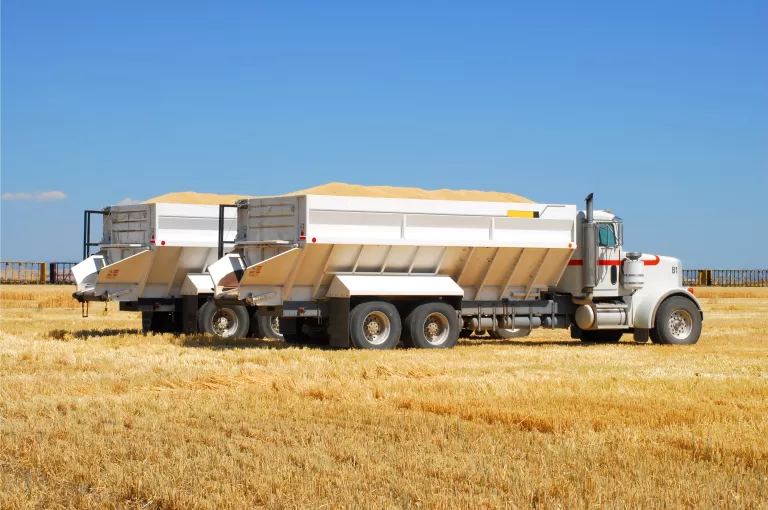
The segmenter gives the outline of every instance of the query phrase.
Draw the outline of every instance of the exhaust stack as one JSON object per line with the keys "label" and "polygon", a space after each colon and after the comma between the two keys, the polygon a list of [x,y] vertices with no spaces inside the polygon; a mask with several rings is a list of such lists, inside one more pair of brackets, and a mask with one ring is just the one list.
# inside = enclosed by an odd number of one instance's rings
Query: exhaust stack
{"label": "exhaust stack", "polygon": [[597,280],[597,251],[596,228],[593,212],[593,192],[586,197],[586,216],[583,226],[583,263],[582,267],[583,291],[583,297],[572,297],[573,303],[581,305],[591,305],[593,298],[593,293]]}
{"label": "exhaust stack", "polygon": [[583,290],[586,295],[591,295],[596,285],[597,273],[597,255],[596,226],[593,213],[593,192],[586,197],[586,219],[584,223],[584,244],[583,267]]}

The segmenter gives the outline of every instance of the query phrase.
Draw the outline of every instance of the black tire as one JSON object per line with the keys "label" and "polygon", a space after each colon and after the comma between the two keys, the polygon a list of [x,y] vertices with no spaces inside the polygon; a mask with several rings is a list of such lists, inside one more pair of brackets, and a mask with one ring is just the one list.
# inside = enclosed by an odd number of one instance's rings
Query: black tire
{"label": "black tire", "polygon": [[145,335],[152,331],[152,321],[154,312],[150,311],[141,311],[142,327],[142,333]]}
{"label": "black tire", "polygon": [[142,311],[142,331],[144,334],[153,333],[176,333],[180,332],[180,325],[177,325],[174,314],[169,312]]}
{"label": "black tire", "polygon": [[500,328],[494,332],[497,337],[502,339],[507,340],[522,338],[529,336],[532,332],[532,329],[514,328]]}
{"label": "black tire", "polygon": [[320,323],[317,319],[305,319],[303,327],[303,331],[310,339],[308,343],[312,345],[328,345],[330,340],[328,329],[329,324],[327,320]]}
{"label": "black tire", "polygon": [[618,343],[623,336],[624,330],[582,330],[580,340],[584,342],[598,343],[602,343],[606,344],[611,343]]}
{"label": "black tire", "polygon": [[279,327],[279,317],[265,316],[254,313],[251,317],[251,329],[255,338],[261,338],[283,340],[283,335],[280,334]]}
{"label": "black tire", "polygon": [[[460,328],[458,318],[455,309],[447,303],[437,301],[422,304],[415,308],[406,318],[404,324],[405,337],[408,341],[408,345],[418,348],[430,349],[441,348],[451,348],[455,346],[459,338]],[[430,329],[432,333],[428,336]]]}
{"label": "black tire", "polygon": [[180,314],[176,314],[169,312],[155,312],[154,315],[152,329],[155,331],[163,333],[181,333],[181,323],[176,321],[180,318]]}
{"label": "black tire", "polygon": [[360,349],[385,350],[395,348],[400,338],[402,327],[400,316],[395,306],[389,302],[377,301],[363,302],[355,307],[350,311],[350,341],[353,346]]}
{"label": "black tire", "polygon": [[292,345],[300,345],[309,343],[310,339],[308,335],[303,330],[304,318],[290,318],[284,317],[280,319],[283,326],[283,331],[282,335],[285,342]]}
{"label": "black tire", "polygon": [[[239,305],[218,305],[213,301],[207,301],[198,311],[198,327],[201,332],[213,335],[222,338],[246,338],[249,330],[249,325],[250,321],[248,312],[245,306]],[[221,323],[222,318],[227,324]]]}
{"label": "black tire", "polygon": [[319,324],[315,319],[299,318],[288,318],[284,317],[279,320],[284,324],[282,338],[286,343],[293,345],[326,345],[329,341],[327,330],[327,324]]}
{"label": "black tire", "polygon": [[654,327],[650,332],[650,336],[654,344],[690,345],[698,341],[702,328],[702,320],[700,311],[694,302],[682,296],[673,296],[664,300],[657,310]]}

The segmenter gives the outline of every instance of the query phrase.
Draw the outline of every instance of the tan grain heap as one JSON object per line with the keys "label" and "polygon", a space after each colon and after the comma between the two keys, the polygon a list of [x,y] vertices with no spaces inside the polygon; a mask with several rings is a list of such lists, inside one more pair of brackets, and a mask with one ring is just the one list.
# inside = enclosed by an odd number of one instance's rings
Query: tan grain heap
{"label": "tan grain heap", "polygon": [[[441,190],[426,190],[418,188],[385,186],[366,186],[342,183],[331,183],[284,194],[289,196],[313,194],[320,195],[395,198],[403,198],[441,200],[504,202],[532,203],[527,199],[516,194],[485,191],[439,189]],[[197,204],[222,204],[233,203],[238,200],[257,197],[245,195],[220,195],[209,193],[182,192],[164,194],[149,200],[143,203],[174,203]]]}
{"label": "tan grain heap", "polygon": [[145,204],[152,203],[196,204],[203,205],[232,204],[241,199],[255,198],[247,195],[222,195],[211,193],[200,193],[188,191],[186,192],[172,192],[152,198],[144,202]]}

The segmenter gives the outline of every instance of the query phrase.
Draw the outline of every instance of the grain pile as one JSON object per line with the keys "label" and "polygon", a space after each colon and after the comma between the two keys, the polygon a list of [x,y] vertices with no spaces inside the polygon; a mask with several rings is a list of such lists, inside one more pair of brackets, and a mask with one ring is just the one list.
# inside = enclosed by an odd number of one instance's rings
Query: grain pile
{"label": "grain pile", "polygon": [[232,204],[241,199],[254,198],[253,196],[245,195],[236,195],[232,194],[226,195],[210,193],[201,193],[189,192],[175,192],[169,193],[152,198],[144,202],[145,204],[154,203],[194,204],[203,205]]}
{"label": "grain pile", "polygon": [[[485,191],[439,189],[441,190],[427,190],[409,187],[377,186],[366,186],[342,183],[330,183],[323,185],[284,194],[290,196],[311,194],[320,195],[366,197],[401,198],[440,200],[477,201],[529,203],[532,201],[515,194]],[[181,192],[174,192],[149,199],[143,203],[221,204],[226,203],[233,203],[238,200],[258,197],[246,195],[219,195],[211,193]]]}

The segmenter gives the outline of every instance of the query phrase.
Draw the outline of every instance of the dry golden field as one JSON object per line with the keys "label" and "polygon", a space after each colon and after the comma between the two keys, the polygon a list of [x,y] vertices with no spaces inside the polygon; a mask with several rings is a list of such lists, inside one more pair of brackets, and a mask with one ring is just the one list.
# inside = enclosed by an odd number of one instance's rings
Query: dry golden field
{"label": "dry golden field", "polygon": [[539,330],[521,342],[466,340],[449,351],[400,350],[381,352],[298,349],[273,341],[245,341],[220,344],[204,337],[141,336],[138,315],[92,305],[90,317],[84,319],[69,296],[71,287],[0,287],[0,508],[118,508],[529,507],[768,507],[768,289],[699,289],[706,307],[703,337],[696,346],[636,345],[628,338],[617,345],[592,345],[571,341],[566,332]]}

